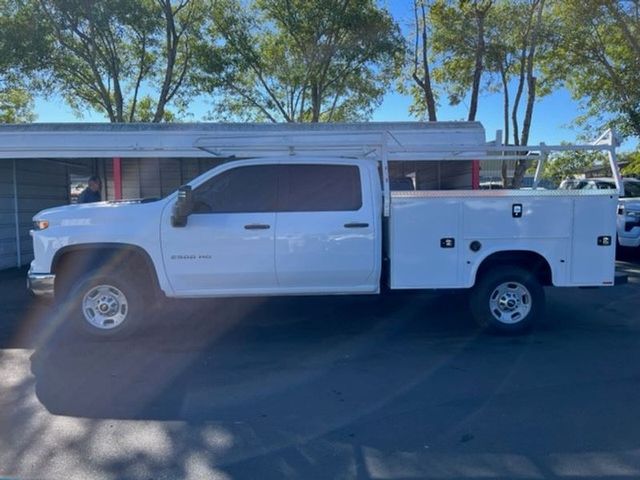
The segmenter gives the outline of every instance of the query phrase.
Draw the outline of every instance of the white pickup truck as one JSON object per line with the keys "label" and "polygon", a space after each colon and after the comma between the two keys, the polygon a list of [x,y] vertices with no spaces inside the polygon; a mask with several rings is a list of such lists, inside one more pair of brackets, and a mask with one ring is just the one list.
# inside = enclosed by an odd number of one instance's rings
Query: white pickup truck
{"label": "white pickup truck", "polygon": [[[617,213],[617,242],[619,247],[632,248],[636,249],[640,247],[640,180],[633,178],[623,178],[624,195],[620,195]],[[559,189],[615,189],[615,179],[607,177],[602,178],[572,179],[564,180],[560,185]]]}
{"label": "white pickup truck", "polygon": [[181,298],[286,295],[379,294],[385,285],[392,289],[470,289],[471,313],[481,325],[510,333],[528,329],[544,313],[544,287],[605,286],[614,285],[617,190],[497,190],[465,190],[388,192],[388,180],[375,160],[286,156],[228,162],[207,172],[165,199],[63,206],[42,211],[34,217],[33,237],[35,256],[30,268],[28,283],[35,293],[55,295],[78,326],[94,334],[107,337],[124,335],[136,329],[144,320],[146,306],[160,296]]}

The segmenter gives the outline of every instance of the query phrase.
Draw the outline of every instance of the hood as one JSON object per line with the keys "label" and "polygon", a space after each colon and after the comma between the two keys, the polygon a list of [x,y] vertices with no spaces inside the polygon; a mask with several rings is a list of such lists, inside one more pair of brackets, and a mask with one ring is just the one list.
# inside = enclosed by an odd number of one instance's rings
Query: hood
{"label": "hood", "polygon": [[636,197],[620,197],[619,200],[620,205],[623,205],[625,209],[632,210],[640,210],[640,198]]}
{"label": "hood", "polygon": [[50,226],[63,225],[92,225],[112,221],[136,222],[156,211],[160,212],[165,202],[154,199],[135,199],[131,200],[110,201],[82,204],[67,205],[46,209],[39,212],[32,219],[49,220]]}

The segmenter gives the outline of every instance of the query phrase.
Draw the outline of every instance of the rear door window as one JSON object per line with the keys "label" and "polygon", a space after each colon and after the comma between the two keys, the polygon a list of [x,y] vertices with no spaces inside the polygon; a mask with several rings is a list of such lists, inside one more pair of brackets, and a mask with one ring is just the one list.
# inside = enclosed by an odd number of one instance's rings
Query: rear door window
{"label": "rear door window", "polygon": [[300,164],[284,164],[282,168],[282,177],[279,183],[279,198],[278,211],[287,212],[342,211],[358,211],[362,205],[362,198],[360,174],[359,168],[354,165]]}

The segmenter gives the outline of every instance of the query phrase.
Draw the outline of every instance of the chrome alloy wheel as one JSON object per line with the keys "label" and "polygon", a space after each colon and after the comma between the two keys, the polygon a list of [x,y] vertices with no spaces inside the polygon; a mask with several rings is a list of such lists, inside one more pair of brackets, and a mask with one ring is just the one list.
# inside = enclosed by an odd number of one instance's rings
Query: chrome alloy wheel
{"label": "chrome alloy wheel", "polygon": [[489,300],[489,307],[492,314],[497,320],[505,324],[515,324],[525,319],[530,312],[532,307],[532,298],[528,289],[520,283],[516,282],[504,282],[496,287],[491,294]]}
{"label": "chrome alloy wheel", "polygon": [[91,325],[102,330],[107,330],[115,328],[122,324],[127,317],[129,305],[126,296],[117,288],[111,285],[99,285],[91,288],[84,296],[82,303],[82,309],[85,320]]}

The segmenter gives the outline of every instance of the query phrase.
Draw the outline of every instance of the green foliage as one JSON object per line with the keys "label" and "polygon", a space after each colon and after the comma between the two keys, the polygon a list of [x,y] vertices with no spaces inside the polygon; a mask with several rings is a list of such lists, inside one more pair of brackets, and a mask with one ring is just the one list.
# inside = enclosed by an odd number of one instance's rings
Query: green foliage
{"label": "green foliage", "polygon": [[0,0],[0,123],[18,123],[34,121],[32,90],[37,86],[39,78],[36,72],[46,61],[49,52],[46,37],[38,34],[39,19],[30,5],[21,2],[8,0]]}
{"label": "green foliage", "polygon": [[40,30],[42,24],[34,4],[25,1],[9,0],[0,0],[0,77],[5,81],[9,75],[11,80],[17,81],[19,76],[25,73],[32,73],[40,69],[46,63],[50,53],[50,45],[46,34]]}
{"label": "green foliage", "polygon": [[325,1],[289,0],[257,0],[245,6],[236,0],[219,0],[214,2],[208,34],[198,46],[199,84],[204,90],[219,95],[216,113],[226,119],[262,121],[312,122],[323,121],[348,121],[368,118],[381,100],[399,63],[403,44],[398,28],[387,11],[377,6],[373,0],[329,0]]}
{"label": "green foliage", "polygon": [[436,0],[429,10],[429,20],[431,24],[433,57],[437,58],[438,65],[433,71],[433,77],[436,82],[444,86],[448,97],[449,105],[458,105],[466,96],[471,88],[477,42],[477,28],[473,11],[469,6],[469,2],[449,2],[445,0]]}
{"label": "green foliage", "polygon": [[592,129],[600,129],[605,125],[613,126],[626,135],[640,135],[640,85],[637,74],[637,68],[640,63],[640,4],[636,1],[603,2],[599,0],[567,0],[554,3],[554,14],[560,19],[559,28],[560,40],[550,61],[549,72],[563,80],[575,98],[581,101],[585,114],[577,120],[579,124]]}
{"label": "green foliage", "polygon": [[[475,118],[475,101],[480,89],[491,93],[502,92],[504,105],[503,112],[505,137],[510,140],[509,130],[513,133],[513,143],[519,144],[527,141],[533,107],[528,105],[535,99],[550,93],[557,84],[556,79],[544,74],[542,67],[546,57],[551,54],[555,36],[555,21],[541,0],[465,0],[454,2],[443,0],[434,0],[428,3],[427,29],[430,35],[429,56],[435,89],[444,91],[450,106],[469,102],[469,117]],[[414,100],[410,108],[414,115],[424,117],[426,108],[423,92],[413,82],[409,86],[403,85],[403,90],[411,94]],[[531,61],[531,82],[527,75],[529,61]],[[523,125],[519,117],[524,114]],[[538,11],[542,12],[538,22]]]}
{"label": "green foliage", "polygon": [[619,155],[618,162],[628,162],[622,169],[623,176],[640,177],[640,150],[637,150],[633,152],[626,153]]}
{"label": "green foliage", "polygon": [[87,107],[104,113],[111,122],[140,121],[160,121],[167,118],[166,109],[168,104],[192,92],[187,87],[191,53],[191,40],[201,24],[204,8],[202,0],[103,0],[99,2],[87,2],[83,0],[31,0],[42,20],[41,31],[51,42],[50,58],[47,65],[40,65],[49,76],[51,90],[59,92],[70,106],[80,115]]}
{"label": "green foliage", "polygon": [[[203,93],[212,95],[215,119],[263,121],[351,121],[368,119],[404,67],[403,92],[413,96],[412,115],[426,117],[426,97],[432,106],[437,99],[455,105],[477,98],[479,81],[484,92],[503,92],[505,130],[511,130],[512,143],[527,143],[534,101],[564,84],[585,108],[577,123],[596,130],[607,124],[627,135],[640,135],[640,82],[636,76],[640,59],[640,0],[414,0],[414,6],[425,6],[426,22],[416,15],[417,27],[425,26],[425,45],[417,41],[412,52],[407,46],[389,12],[376,0],[65,0],[0,0],[0,113],[2,121],[31,121],[34,92],[59,93],[80,116],[87,108],[103,112],[112,121],[163,121],[181,119],[191,98]],[[415,81],[416,62],[425,50],[430,68],[431,95]],[[639,174],[638,162],[634,157],[627,171]],[[475,106],[471,105],[469,115],[475,118]]]}
{"label": "green foliage", "polygon": [[550,180],[559,185],[561,181],[566,179],[581,178],[587,170],[597,165],[604,164],[607,160],[606,156],[601,152],[575,151],[568,151],[554,155],[548,159],[544,166],[542,177]]}
{"label": "green foliage", "polygon": [[36,119],[33,110],[33,101],[29,92],[23,89],[15,88],[10,88],[0,92],[0,123],[24,123],[31,122]]}
{"label": "green foliage", "polygon": [[[155,121],[156,102],[151,96],[146,95],[138,100],[134,115],[131,120],[134,122],[144,122],[146,123]],[[176,122],[179,118],[172,111],[165,109],[162,117],[162,121],[167,122]]]}

